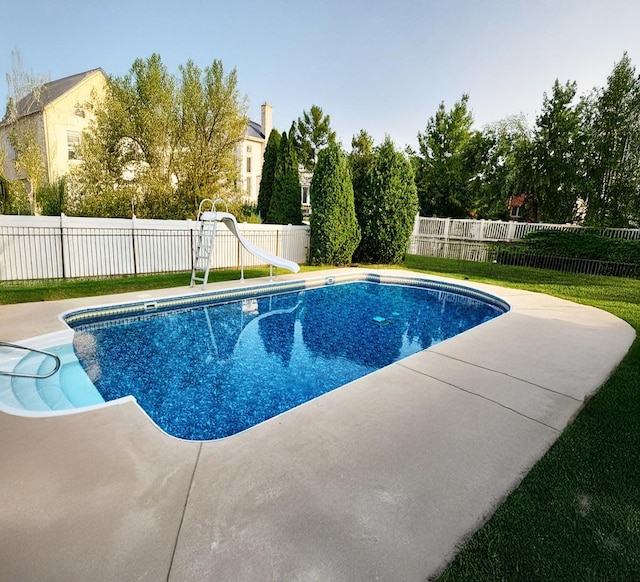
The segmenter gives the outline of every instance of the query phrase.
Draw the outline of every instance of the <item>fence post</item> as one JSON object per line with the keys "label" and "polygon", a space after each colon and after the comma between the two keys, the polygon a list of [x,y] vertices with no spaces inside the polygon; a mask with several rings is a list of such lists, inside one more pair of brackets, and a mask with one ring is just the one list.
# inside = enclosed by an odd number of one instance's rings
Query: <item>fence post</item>
{"label": "fence post", "polygon": [[443,234],[443,238],[448,240],[449,238],[451,219],[446,217],[445,221]]}
{"label": "fence post", "polygon": [[61,256],[62,278],[66,280],[65,250],[64,239],[63,221],[63,217],[65,217],[65,214],[61,212],[60,217],[60,228]]}
{"label": "fence post", "polygon": [[131,238],[132,244],[132,251],[133,261],[134,275],[137,275],[137,262],[135,236],[135,227],[136,217],[135,213],[132,213],[132,234]]}
{"label": "fence post", "polygon": [[507,240],[512,241],[515,237],[516,222],[514,221],[510,221],[508,225],[507,232],[507,237],[506,235]]}
{"label": "fence post", "polygon": [[420,215],[418,212],[415,217],[414,222],[412,237],[418,236],[420,233]]}

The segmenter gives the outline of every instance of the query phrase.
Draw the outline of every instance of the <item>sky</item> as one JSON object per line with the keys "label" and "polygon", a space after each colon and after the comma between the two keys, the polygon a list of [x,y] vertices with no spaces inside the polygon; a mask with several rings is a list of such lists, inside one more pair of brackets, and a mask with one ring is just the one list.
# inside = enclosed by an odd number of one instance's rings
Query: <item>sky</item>
{"label": "sky", "polygon": [[[4,0],[0,12],[0,73],[3,81],[12,69],[12,52],[18,52],[25,72],[52,80],[100,67],[109,75],[125,76],[135,59],[158,53],[171,73],[178,75],[178,66],[192,59],[201,69],[220,59],[226,71],[237,69],[239,91],[249,99],[249,118],[260,122],[260,105],[266,101],[272,105],[274,126],[282,132],[313,105],[320,105],[346,149],[350,149],[352,137],[364,128],[379,144],[388,134],[400,149],[407,145],[417,149],[417,133],[422,132],[442,101],[448,109],[467,92],[476,130],[511,115],[524,114],[532,126],[546,93],[550,93],[555,79],[577,81],[579,95],[606,84],[607,77],[626,51],[635,67],[640,67],[640,3],[636,0],[301,0],[170,0],[84,0],[30,0],[28,13],[20,3]],[[7,98],[7,84],[0,83],[2,112]]]}

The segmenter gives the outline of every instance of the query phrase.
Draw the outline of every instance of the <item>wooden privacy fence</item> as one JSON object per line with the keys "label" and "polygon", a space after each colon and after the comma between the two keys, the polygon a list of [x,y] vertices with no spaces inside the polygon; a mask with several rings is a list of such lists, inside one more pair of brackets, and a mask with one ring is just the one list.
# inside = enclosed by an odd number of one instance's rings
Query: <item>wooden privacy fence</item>
{"label": "wooden privacy fence", "polygon": [[[77,278],[190,271],[192,267],[194,238],[198,223],[190,220],[182,221],[133,219],[104,219],[96,218],[15,216],[1,215],[0,220],[0,281],[60,278]],[[271,225],[239,223],[239,230],[246,239],[257,247],[298,263],[307,262],[310,232],[309,226]],[[218,227],[211,268],[239,268],[242,252],[245,268],[265,264],[246,251],[223,224]]]}

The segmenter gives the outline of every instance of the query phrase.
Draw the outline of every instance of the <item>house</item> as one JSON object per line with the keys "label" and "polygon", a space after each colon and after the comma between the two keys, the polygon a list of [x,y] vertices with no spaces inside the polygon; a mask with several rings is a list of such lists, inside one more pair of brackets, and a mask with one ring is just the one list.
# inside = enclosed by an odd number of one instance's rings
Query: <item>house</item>
{"label": "house", "polygon": [[29,123],[34,130],[42,155],[42,164],[47,182],[52,183],[62,176],[67,175],[73,165],[79,163],[78,150],[83,130],[88,127],[91,117],[87,105],[96,95],[100,95],[106,87],[106,76],[102,69],[98,68],[43,84],[37,92],[32,92],[16,104],[18,120],[13,122],[7,121],[0,123],[0,149],[6,151],[2,172],[10,180],[25,178],[17,174],[14,163],[15,153],[9,141],[9,135],[15,129],[17,124]]}
{"label": "house", "polygon": [[[30,123],[35,130],[39,147],[42,154],[42,163],[45,173],[46,182],[52,183],[69,172],[74,165],[81,163],[78,153],[82,133],[89,125],[91,114],[86,104],[105,90],[107,81],[106,76],[102,69],[98,68],[44,84],[39,89],[20,100],[17,105],[18,121],[7,121],[0,123],[0,147],[5,153],[2,170],[3,175],[10,180],[26,178],[15,171],[15,153],[9,141],[9,136],[17,124]],[[249,121],[242,141],[236,146],[239,174],[238,188],[247,202],[257,204],[265,148],[272,126],[272,106],[265,102],[261,107],[261,122]]]}
{"label": "house", "polygon": [[509,219],[516,221],[524,220],[524,208],[527,196],[524,193],[519,195],[514,195],[510,197],[508,203],[509,215]]}
{"label": "house", "polygon": [[243,139],[236,148],[236,154],[239,166],[239,185],[247,202],[254,205],[257,203],[260,182],[264,157],[264,153],[269,136],[273,128],[272,123],[272,106],[265,102],[261,107],[261,123],[249,121]]}

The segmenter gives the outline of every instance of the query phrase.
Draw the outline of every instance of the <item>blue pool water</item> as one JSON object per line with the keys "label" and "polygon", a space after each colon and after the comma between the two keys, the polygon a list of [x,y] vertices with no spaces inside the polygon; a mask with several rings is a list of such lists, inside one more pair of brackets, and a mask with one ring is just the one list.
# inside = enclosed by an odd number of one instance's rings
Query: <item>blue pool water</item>
{"label": "blue pool water", "polygon": [[356,379],[500,315],[505,310],[495,305],[462,295],[416,287],[359,282],[317,288],[271,296],[97,323],[75,325],[74,347],[81,363],[106,401],[131,394],[163,430],[177,437],[194,440],[216,439],[234,434]]}

